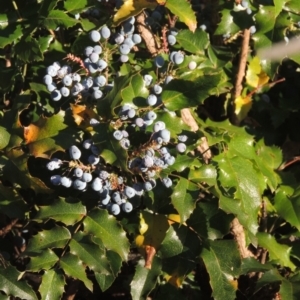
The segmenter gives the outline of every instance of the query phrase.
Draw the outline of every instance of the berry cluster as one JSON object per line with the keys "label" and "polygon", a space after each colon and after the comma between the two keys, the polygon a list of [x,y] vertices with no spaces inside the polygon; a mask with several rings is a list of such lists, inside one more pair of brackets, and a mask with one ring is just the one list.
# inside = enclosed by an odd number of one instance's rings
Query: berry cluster
{"label": "berry cluster", "polygon": [[[135,174],[141,175],[144,180],[143,187],[144,190],[149,191],[153,189],[156,185],[155,177],[156,178],[160,177],[160,171],[167,168],[175,163],[176,158],[174,153],[184,153],[186,150],[186,145],[183,143],[187,141],[187,135],[182,135],[178,136],[178,142],[174,141],[171,142],[171,132],[166,128],[166,124],[162,121],[156,121],[157,115],[152,109],[140,112],[132,106],[128,104],[124,104],[119,111],[119,116],[124,123],[123,128],[119,128],[113,132],[113,137],[120,142],[121,147],[129,151],[129,155],[130,159],[128,165],[129,169]],[[142,131],[149,135],[149,140],[145,143],[136,149],[130,149],[130,145],[131,145],[128,132],[132,127],[140,131]],[[149,106],[153,106],[160,102],[155,94],[150,94],[146,100]],[[167,187],[172,187],[172,180],[168,177],[162,178],[162,183]],[[162,89],[160,85],[156,84],[152,87],[156,92],[160,93]],[[146,76],[146,80],[150,79]]]}
{"label": "berry cluster", "polygon": [[[97,193],[99,200],[99,206],[108,208],[109,212],[115,215],[119,214],[121,210],[128,213],[134,208],[130,200],[136,196],[142,196],[142,191],[139,184],[135,184],[132,186],[126,185],[123,177],[109,171],[107,166],[100,160],[98,146],[94,145],[91,139],[87,139],[82,144],[82,151],[75,145],[71,146],[69,149],[69,153],[70,161],[64,162],[59,159],[51,159],[47,164],[47,169],[51,171],[62,169],[62,173],[58,174],[52,175],[50,179],[52,184],[56,186],[60,185],[66,188],[73,188],[79,191],[84,191],[90,189]],[[88,150],[86,157],[84,157],[81,153]],[[66,167],[63,166],[67,163]]]}

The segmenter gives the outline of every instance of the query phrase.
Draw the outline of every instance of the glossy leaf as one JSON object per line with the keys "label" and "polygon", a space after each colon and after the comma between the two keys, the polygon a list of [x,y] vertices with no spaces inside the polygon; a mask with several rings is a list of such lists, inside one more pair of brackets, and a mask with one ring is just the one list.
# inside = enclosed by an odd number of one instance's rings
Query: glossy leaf
{"label": "glossy leaf", "polygon": [[294,270],[296,266],[294,265],[290,259],[290,256],[291,248],[286,245],[281,244],[277,243],[277,242],[273,236],[267,233],[259,232],[257,235],[259,245],[267,249],[269,253],[269,256],[270,260],[278,261],[281,265],[286,266]]}
{"label": "glossy leaf", "polygon": [[179,17],[179,20],[187,25],[190,31],[194,32],[195,31],[197,26],[197,22],[195,14],[191,7],[191,4],[186,0],[167,0],[165,6],[175,15]]}
{"label": "glossy leaf", "polygon": [[63,248],[67,243],[71,237],[69,230],[64,227],[62,227],[56,226],[49,230],[44,230],[40,232],[36,235],[32,237],[29,241],[26,251],[28,253],[38,254],[42,252],[42,250],[50,248]]}
{"label": "glossy leaf", "polygon": [[85,267],[79,259],[78,257],[70,253],[65,254],[60,260],[60,265],[63,269],[66,274],[71,277],[76,278],[82,281],[89,290],[91,291],[93,290],[93,286],[92,282],[88,279],[85,271]]}
{"label": "glossy leaf", "polygon": [[47,220],[50,218],[63,223],[67,225],[72,225],[81,220],[86,214],[86,207],[84,206],[79,202],[75,203],[69,202],[66,201],[61,198],[60,198],[51,203],[51,206],[47,206],[41,207],[35,217],[36,220]]}
{"label": "glossy leaf", "polygon": [[126,0],[122,2],[124,3],[114,16],[113,22],[114,20],[115,25],[119,25],[119,24],[127,19],[132,16],[134,16],[138,14],[143,10],[147,8],[154,9],[158,4],[158,2],[162,2],[161,0],[155,1],[157,0]]}
{"label": "glossy leaf", "polygon": [[26,144],[29,150],[29,153],[37,157],[50,158],[53,153],[60,150],[64,151],[75,143],[75,136],[77,135],[77,131],[66,123],[65,114],[62,110],[59,113],[49,118],[42,117],[37,121],[24,128],[24,136]]}
{"label": "glossy leaf", "polygon": [[70,13],[76,13],[80,12],[88,5],[88,1],[87,0],[83,0],[75,1],[75,2],[71,0],[68,0],[64,2],[64,6],[66,10]]}
{"label": "glossy leaf", "polygon": [[122,260],[120,256],[115,252],[107,249],[106,253],[106,257],[110,263],[111,273],[107,275],[103,274],[104,273],[95,272],[95,278],[101,289],[103,291],[107,290],[113,283],[121,269],[122,264]]}
{"label": "glossy leaf", "polygon": [[44,58],[42,53],[40,47],[39,43],[33,38],[29,36],[23,39],[22,39],[16,44],[15,49],[16,53],[20,59],[24,61],[25,62],[30,62],[42,60]]}
{"label": "glossy leaf", "polygon": [[21,275],[21,274],[16,268],[12,266],[9,266],[5,268],[1,267],[0,270],[0,290],[11,296],[18,297],[21,299],[32,300],[36,300],[38,299],[35,293],[31,287],[23,280],[18,280]]}
{"label": "glossy leaf", "polygon": [[64,287],[65,283],[64,276],[61,270],[55,269],[51,270],[49,270],[44,272],[42,279],[42,282],[39,288],[39,291],[41,295],[41,299],[44,300],[50,299],[57,300],[61,299],[62,296],[64,292]]}
{"label": "glossy leaf", "polygon": [[148,295],[155,286],[159,275],[161,271],[161,259],[157,257],[155,257],[153,261],[152,267],[150,270],[146,268],[144,268],[142,260],[138,265],[137,265],[135,270],[135,274],[131,283],[131,295],[133,300],[135,300],[146,299]]}
{"label": "glossy leaf", "polygon": [[[108,214],[107,210],[93,209],[87,216],[84,221],[85,232],[90,233],[101,239],[104,245],[107,249],[112,250],[119,254],[123,260],[126,260],[129,250],[129,243],[126,237],[126,235],[122,228],[113,216]],[[114,238],[118,235],[118,239]]]}
{"label": "glossy leaf", "polygon": [[177,42],[183,47],[183,49],[191,53],[199,55],[203,55],[209,44],[208,34],[204,31],[200,29],[197,29],[194,33],[188,30],[184,30],[180,31],[176,37]]}
{"label": "glossy leaf", "polygon": [[182,223],[186,221],[189,217],[193,211],[195,207],[198,193],[198,187],[195,185],[191,183],[186,179],[184,178],[180,178],[174,188],[173,193],[171,197],[172,203],[175,208],[178,212],[180,216],[181,220]]}
{"label": "glossy leaf", "polygon": [[269,77],[267,75],[262,69],[259,58],[256,55],[250,62],[245,76],[247,84],[251,86],[252,87],[256,88],[260,87],[264,85],[269,81]]}
{"label": "glossy leaf", "polygon": [[[239,222],[242,222],[243,226],[253,234],[257,232],[258,227],[257,220],[257,215],[260,208],[261,200],[261,184],[257,172],[254,168],[253,164],[248,160],[238,156],[229,159],[225,153],[214,159],[218,162],[218,178],[225,189],[232,189],[234,201],[232,203],[236,202],[236,206],[239,206],[239,211],[244,214],[244,218]],[[236,213],[236,211],[232,211],[226,202],[226,198],[222,198],[220,204],[225,211],[230,210],[230,212]]]}
{"label": "glossy leaf", "polygon": [[78,22],[79,21],[74,18],[69,17],[66,13],[60,10],[51,10],[47,17],[43,20],[43,24],[46,28],[54,30],[58,28],[57,27],[61,26],[67,28],[74,26],[78,23]]}
{"label": "glossy leaf", "polygon": [[203,165],[199,168],[191,169],[188,176],[189,180],[193,181],[194,182],[205,183],[209,185],[213,185],[216,183],[217,173],[216,168],[212,165]]}
{"label": "glossy leaf", "polygon": [[212,297],[217,300],[220,299],[232,299],[232,300],[236,298],[236,290],[234,281],[234,277],[236,277],[239,275],[241,263],[240,255],[238,251],[237,246],[234,241],[224,240],[222,241],[211,241],[209,244],[209,248],[204,247],[201,256],[203,260],[207,270],[210,276],[210,283],[212,290]]}
{"label": "glossy leaf", "polygon": [[78,256],[80,260],[92,270],[95,272],[98,272],[104,275],[109,275],[111,272],[109,262],[106,257],[106,252],[102,249],[92,240],[90,236],[85,235],[81,232],[77,232],[73,237],[70,243],[70,253]]}
{"label": "glossy leaf", "polygon": [[51,249],[47,249],[43,251],[37,256],[33,257],[32,256],[29,263],[26,268],[28,271],[37,272],[38,272],[44,269],[47,270],[48,270],[55,265],[54,264],[58,262],[59,258]]}

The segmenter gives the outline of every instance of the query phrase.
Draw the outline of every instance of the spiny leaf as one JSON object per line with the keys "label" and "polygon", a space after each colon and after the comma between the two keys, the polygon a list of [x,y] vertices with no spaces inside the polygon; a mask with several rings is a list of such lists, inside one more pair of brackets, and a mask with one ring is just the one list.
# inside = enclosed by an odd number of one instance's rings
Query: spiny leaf
{"label": "spiny leaf", "polygon": [[188,0],[167,0],[165,5],[174,15],[178,16],[180,21],[185,23],[192,32],[196,31],[197,24],[196,15],[195,17],[195,12],[192,10],[191,5]]}
{"label": "spiny leaf", "polygon": [[234,101],[235,108],[234,113],[238,121],[239,122],[240,122],[245,119],[252,106],[252,100],[251,96],[245,96],[239,95]]}
{"label": "spiny leaf", "polygon": [[113,216],[108,214],[107,210],[93,209],[87,216],[84,221],[84,225],[85,231],[92,234],[101,239],[104,245],[107,249],[112,250],[119,254],[123,260],[126,260],[129,250],[129,243],[126,237],[125,232]]}
{"label": "spiny leaf", "polygon": [[29,263],[26,268],[26,270],[34,272],[38,272],[44,269],[49,270],[57,261],[58,263],[59,258],[51,249],[47,249],[43,251],[37,256],[33,257],[32,256]]}
{"label": "spiny leaf", "polygon": [[78,133],[78,131],[71,127],[71,124],[67,124],[65,114],[62,110],[59,113],[53,116],[48,118],[42,117],[37,121],[24,128],[24,135],[25,141],[30,153],[36,157],[50,158],[53,153],[59,150],[64,151],[74,144],[75,140],[75,137]]}
{"label": "spiny leaf", "polygon": [[198,188],[197,186],[186,179],[182,177],[181,177],[175,187],[173,191],[173,193],[171,197],[172,203],[179,214],[181,219],[181,222],[185,222],[189,217],[193,211],[195,207],[196,201],[198,194]]}
{"label": "spiny leaf", "polygon": [[63,248],[70,239],[71,238],[71,234],[69,230],[64,227],[56,226],[49,230],[44,230],[40,232],[29,240],[29,243],[26,249],[26,253],[37,253],[37,254],[42,252],[42,250],[50,248]]}
{"label": "spiny leaf", "polygon": [[56,200],[49,206],[40,207],[40,209],[36,215],[34,219],[39,220],[46,220],[50,218],[54,219],[54,220],[62,222],[67,225],[72,225],[74,224],[83,218],[86,214],[86,207],[81,204],[80,202],[74,203],[67,202],[65,201],[61,198],[60,198]]}
{"label": "spiny leaf", "polygon": [[39,288],[39,291],[41,295],[41,300],[53,299],[54,300],[59,300],[61,299],[64,292],[64,287],[65,283],[64,276],[62,270],[58,269],[51,269],[53,270],[49,270],[45,271],[42,277],[42,282]]}
{"label": "spiny leaf", "polygon": [[53,30],[60,26],[67,28],[74,26],[78,23],[78,22],[79,21],[74,18],[69,17],[66,13],[60,10],[51,10],[47,17],[42,21],[43,25],[47,28]]}
{"label": "spiny leaf", "polygon": [[246,76],[246,83],[252,87],[256,88],[260,87],[264,85],[269,81],[269,77],[267,75],[262,69],[260,62],[260,60],[256,55],[250,62],[247,69]]}
{"label": "spiny leaf", "polygon": [[146,299],[148,295],[154,288],[156,284],[159,274],[160,276],[161,270],[161,265],[162,263],[160,258],[156,257],[155,257],[152,264],[152,268],[150,270],[146,268],[144,268],[142,262],[139,263],[136,267],[135,273],[130,285],[131,287],[131,295],[133,300],[135,300]]}
{"label": "spiny leaf", "polygon": [[224,240],[222,241],[210,241],[209,247],[204,247],[201,255],[210,277],[210,283],[212,290],[212,297],[217,300],[230,299],[236,299],[236,291],[237,287],[234,278],[239,276],[241,261],[240,255],[236,245],[235,241]]}
{"label": "spiny leaf", "polygon": [[84,130],[91,131],[93,130],[93,128],[90,124],[91,119],[95,119],[97,120],[99,118],[97,114],[90,108],[86,107],[86,105],[84,105],[72,104],[71,102],[70,107],[71,105],[72,115],[73,117],[75,122],[78,126]]}
{"label": "spiny leaf", "polygon": [[86,235],[81,232],[77,232],[73,237],[70,243],[70,253],[77,255],[82,262],[95,272],[99,272],[104,275],[108,275],[111,274],[111,271],[109,263],[106,257],[106,252],[102,249],[92,240],[91,236]]}
{"label": "spiny leaf", "polygon": [[79,259],[78,257],[70,253],[65,254],[60,260],[60,265],[63,269],[64,271],[67,275],[77,279],[81,280],[90,291],[93,291],[93,285],[91,281],[87,278],[87,275],[85,271],[85,267]]}
{"label": "spiny leaf", "polygon": [[143,10],[147,8],[152,9],[154,9],[158,4],[162,4],[166,1],[158,0],[125,0],[124,2],[123,0],[123,4],[121,7],[114,16],[113,20],[116,26],[130,17],[138,14]]}
{"label": "spiny leaf", "polygon": [[281,244],[277,243],[277,242],[273,236],[267,233],[259,232],[257,235],[259,245],[267,249],[269,253],[269,256],[270,260],[274,260],[282,265],[290,268],[291,270],[295,270],[296,266],[291,262],[290,257],[291,247]]}
{"label": "spiny leaf", "polygon": [[[263,180],[254,167],[251,161],[238,156],[232,158],[228,157],[226,153],[223,153],[214,159],[218,164],[218,178],[222,188],[229,192],[226,193],[234,198],[233,203],[230,204],[225,201],[228,196],[221,199],[220,204],[221,208],[227,212],[235,201],[236,205],[235,209],[239,206],[239,212],[243,214],[243,218],[239,219],[243,226],[254,235],[256,234],[258,226],[257,221],[257,216],[261,203],[261,185],[260,180]],[[229,210],[233,213],[236,213],[236,210]]]}
{"label": "spiny leaf", "polygon": [[189,31],[191,30],[184,30],[180,31],[176,37],[177,42],[183,47],[183,49],[191,53],[199,55],[203,55],[209,44],[209,39],[208,34],[204,31],[200,29],[198,29],[194,32]]}
{"label": "spiny leaf", "polygon": [[18,297],[21,299],[32,300],[36,300],[38,299],[35,293],[31,287],[23,280],[19,280],[21,274],[16,268],[12,266],[5,267],[7,268],[1,267],[0,270],[0,290],[11,296]]}
{"label": "spiny leaf", "polygon": [[104,291],[108,289],[112,284],[120,271],[122,264],[122,259],[116,252],[108,250],[106,252],[106,257],[110,263],[111,273],[107,275],[101,273],[95,272],[95,278],[99,285],[102,291]]}

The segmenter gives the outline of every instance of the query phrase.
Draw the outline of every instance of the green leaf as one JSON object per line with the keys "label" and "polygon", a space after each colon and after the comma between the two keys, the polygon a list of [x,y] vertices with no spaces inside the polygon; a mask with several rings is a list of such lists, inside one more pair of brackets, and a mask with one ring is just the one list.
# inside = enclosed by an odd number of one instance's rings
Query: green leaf
{"label": "green leaf", "polygon": [[[259,174],[257,172],[250,161],[239,156],[232,157],[228,157],[225,152],[214,158],[214,159],[218,164],[218,179],[222,188],[228,190],[228,194],[233,196],[235,204],[239,209],[239,214],[243,213],[243,218],[239,219],[243,226],[250,232],[255,235],[258,229],[257,218],[261,203],[261,186]],[[226,203],[226,197],[221,199],[220,203],[220,207],[226,211],[236,213],[236,208],[230,209],[232,205],[228,206],[229,203]]]}
{"label": "green leaf", "polygon": [[195,12],[192,10],[191,5],[187,0],[167,0],[165,4],[165,8],[166,7],[176,16],[178,16],[180,21],[185,23],[189,28],[192,32],[194,32],[197,26],[197,21],[196,19]]}
{"label": "green leaf", "polygon": [[16,268],[12,266],[9,266],[5,268],[1,267],[0,270],[0,290],[11,296],[18,297],[21,299],[32,300],[36,300],[38,299],[35,293],[31,287],[23,280],[19,280],[21,274]]}
{"label": "green leaf", "polygon": [[92,239],[91,236],[86,235],[81,232],[77,232],[73,237],[69,245],[70,247],[70,253],[71,253],[79,257],[80,260],[92,270],[95,272],[98,272],[104,275],[108,275],[112,273],[111,272],[109,261],[107,260],[105,251],[98,246]]}
{"label": "green leaf", "polygon": [[66,13],[60,10],[51,10],[47,17],[42,22],[44,26],[48,29],[54,30],[58,27],[61,26],[67,28],[69,28],[75,26],[78,22],[79,21],[74,18],[69,17]]}
{"label": "green leaf", "polygon": [[291,262],[290,257],[290,253],[292,248],[278,243],[277,242],[273,236],[267,233],[260,232],[258,233],[257,234],[258,244],[262,247],[268,250],[270,260],[273,260],[280,263],[282,265],[291,268],[291,270],[295,270],[295,265]]}
{"label": "green leaf", "polygon": [[15,46],[15,51],[18,56],[22,61],[26,62],[30,62],[43,60],[43,55],[40,49],[39,43],[33,38],[29,36],[27,36],[27,37],[20,40]]}
{"label": "green leaf", "polygon": [[41,6],[39,10],[39,16],[43,17],[47,17],[52,10],[54,9],[57,4],[58,0],[45,0],[41,2]]}
{"label": "green leaf", "polygon": [[193,71],[179,79],[174,79],[169,83],[165,87],[162,93],[162,100],[165,106],[170,110],[178,110],[183,108],[194,107],[204,102],[205,99],[212,95],[221,93],[225,92],[219,90],[218,87],[223,79],[222,73],[213,71],[205,73],[201,70],[197,69]]}
{"label": "green leaf", "polygon": [[129,252],[129,243],[126,237],[126,233],[125,232],[113,216],[108,214],[107,210],[95,209],[88,214],[84,221],[85,232],[90,233],[101,239],[104,245],[108,250],[112,250],[116,252],[120,255],[123,260],[126,260]]}
{"label": "green leaf", "polygon": [[173,193],[171,197],[172,203],[173,205],[180,215],[181,223],[183,223],[188,219],[195,208],[198,194],[198,187],[190,182],[186,179],[182,177],[181,177],[174,188]]}
{"label": "green leaf", "polygon": [[[9,68],[4,68],[1,70],[0,71],[0,88],[4,91],[10,91],[14,85],[14,83],[15,79],[19,72],[18,72],[17,68],[13,67],[7,67]],[[1,124],[5,126],[7,124]],[[1,40],[1,36],[0,38]],[[2,134],[4,134],[3,132]]]}
{"label": "green leaf", "polygon": [[76,14],[77,13],[81,12],[84,8],[88,6],[88,1],[86,0],[79,0],[75,1],[71,0],[67,0],[64,2],[64,6],[66,10],[70,13]]}
{"label": "green leaf", "polygon": [[10,44],[19,38],[23,35],[22,24],[19,24],[13,23],[11,24],[10,24],[6,27],[4,29],[0,29],[0,48],[3,48],[9,44]]}
{"label": "green leaf", "polygon": [[238,156],[241,156],[250,159],[254,159],[256,156],[254,145],[254,140],[252,136],[244,134],[245,135],[237,135],[233,137],[228,145],[229,150],[233,153],[234,153]]}
{"label": "green leaf", "polygon": [[67,202],[61,198],[59,198],[56,200],[49,206],[40,207],[40,209],[37,213],[34,219],[37,220],[48,220],[49,218],[62,222],[67,225],[72,225],[81,220],[86,214],[86,207],[81,204],[81,202],[74,203],[68,202]]}
{"label": "green leaf", "polygon": [[208,34],[204,31],[200,29],[197,29],[194,33],[188,30],[184,30],[180,31],[176,37],[177,42],[183,47],[183,49],[191,53],[199,55],[203,55],[204,54],[204,50],[208,48],[209,42],[209,38]]}
{"label": "green leaf", "polygon": [[195,169],[191,169],[188,176],[188,179],[194,182],[198,183],[205,183],[211,186],[216,184],[217,174],[216,168],[211,164],[207,165],[203,165],[199,168]]}
{"label": "green leaf", "polygon": [[138,73],[139,74],[136,74],[131,77],[129,85],[121,91],[121,96],[123,100],[122,104],[128,103],[132,103],[137,106],[147,106],[145,98],[149,95],[149,92],[145,85],[145,83],[142,76]]}
{"label": "green leaf", "polygon": [[26,249],[26,253],[34,253],[38,254],[42,252],[42,250],[49,248],[63,248],[67,243],[70,240],[71,236],[70,231],[64,227],[55,226],[55,227],[49,230],[44,230],[40,232],[36,235],[31,238]]}
{"label": "green leaf", "polygon": [[65,283],[64,276],[61,270],[56,269],[52,269],[52,270],[45,271],[42,277],[42,282],[39,288],[39,291],[41,295],[41,300],[53,299],[54,300],[59,300],[61,299],[64,292],[64,287]]}
{"label": "green leaf", "polygon": [[67,116],[65,115],[64,111],[60,111],[59,113],[48,118],[41,116],[39,120],[30,124],[30,125],[24,128],[24,134],[25,142],[28,148],[30,154],[34,155],[35,157],[39,157],[50,158],[53,153],[60,150],[64,151],[75,143],[75,139],[78,134],[78,129],[72,128],[72,124],[68,124]]}
{"label": "green leaf", "polygon": [[117,277],[117,276],[121,269],[122,263],[122,259],[116,252],[108,250],[106,252],[106,257],[108,260],[110,264],[111,269],[111,273],[107,275],[101,273],[95,272],[95,278],[99,285],[102,291],[106,290],[110,287]]}
{"label": "green leaf", "polygon": [[29,262],[26,268],[26,270],[34,272],[38,272],[44,269],[48,270],[49,269],[56,263],[58,262],[59,258],[51,249],[47,249],[43,251],[36,257],[31,257]]}
{"label": "green leaf", "polygon": [[299,231],[300,229],[300,191],[299,187],[291,197],[283,188],[279,188],[274,198],[275,203],[274,206],[277,211],[277,213],[293,226],[295,226]]}
{"label": "green leaf", "polygon": [[208,202],[199,202],[196,208],[190,217],[187,221],[187,225],[193,228],[200,236],[204,238],[208,238],[212,240],[219,239],[230,232],[231,223],[234,217],[232,214],[227,214],[219,208],[219,204],[218,201],[212,201]]}
{"label": "green leaf", "polygon": [[139,263],[136,267],[134,276],[132,281],[130,285],[131,287],[131,295],[133,300],[137,300],[146,299],[149,294],[154,288],[156,284],[159,274],[160,276],[161,270],[161,259],[156,256],[155,256],[153,260],[152,266],[151,269],[145,268],[144,265],[144,261],[140,261]]}
{"label": "green leaf", "polygon": [[93,135],[93,140],[95,144],[103,145],[106,148],[102,148],[100,155],[105,161],[107,163],[121,168],[127,171],[128,153],[125,149],[121,147],[120,142],[116,140],[113,136],[114,129],[108,124],[101,123],[94,128],[96,132],[94,136]]}
{"label": "green leaf", "polygon": [[1,150],[7,146],[9,142],[10,138],[10,134],[5,127],[0,126],[0,150]]}
{"label": "green leaf", "polygon": [[[256,288],[256,292],[264,286],[276,283],[281,283],[283,279],[283,278],[278,271],[278,270],[273,268],[273,269],[264,273],[261,278],[257,281]],[[289,299],[291,299],[290,297]]]}
{"label": "green leaf", "polygon": [[261,264],[259,261],[252,257],[247,257],[242,260],[242,267],[241,274],[245,274],[253,272],[265,272],[270,270],[274,268],[272,264],[268,262],[264,264]]}
{"label": "green leaf", "polygon": [[64,271],[67,275],[77,279],[81,280],[90,291],[93,291],[93,285],[91,281],[87,278],[87,275],[85,271],[85,267],[79,259],[78,257],[70,253],[65,254],[60,260],[60,265]]}
{"label": "green leaf", "polygon": [[216,300],[232,299],[232,300],[236,299],[236,288],[234,284],[234,278],[239,276],[241,264],[241,260],[239,252],[235,241],[225,240],[220,241],[210,241],[208,247],[204,247],[202,251],[201,256],[203,260],[207,270],[210,277],[210,283],[212,290],[212,297]]}
{"label": "green leaf", "polygon": [[[10,218],[16,218],[23,219],[25,216],[26,212],[28,212],[28,207],[26,203],[17,191],[16,189],[10,187],[4,186],[2,183],[0,186],[0,212],[4,214]],[[1,164],[1,159],[0,162]]]}

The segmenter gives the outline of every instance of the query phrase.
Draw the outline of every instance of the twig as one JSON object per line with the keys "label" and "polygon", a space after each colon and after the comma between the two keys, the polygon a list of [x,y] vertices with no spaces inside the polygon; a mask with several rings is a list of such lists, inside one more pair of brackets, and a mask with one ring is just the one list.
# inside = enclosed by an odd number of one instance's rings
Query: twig
{"label": "twig", "polygon": [[5,237],[6,234],[10,231],[11,231],[14,226],[18,221],[18,219],[13,219],[10,224],[6,225],[3,229],[0,229],[0,236]]}
{"label": "twig", "polygon": [[234,99],[235,99],[240,96],[243,88],[242,84],[245,74],[246,67],[247,61],[248,53],[250,38],[250,31],[249,29],[245,29],[243,33],[243,40],[242,44],[241,53],[236,80],[234,92]]}
{"label": "twig", "polygon": [[160,48],[157,43],[154,35],[150,29],[149,29],[145,23],[145,15],[142,11],[136,18],[137,24],[137,29],[138,31],[145,43],[146,47],[152,56],[156,56],[158,53],[160,49]]}

